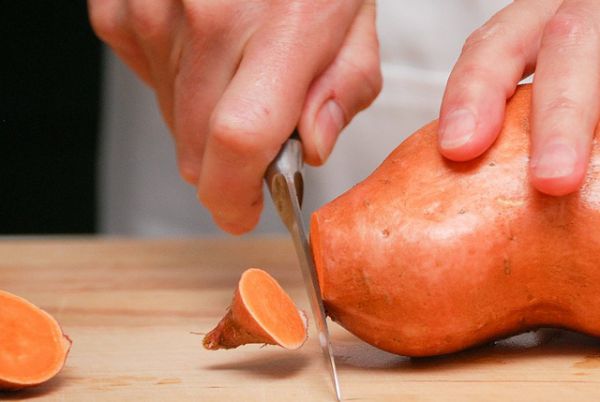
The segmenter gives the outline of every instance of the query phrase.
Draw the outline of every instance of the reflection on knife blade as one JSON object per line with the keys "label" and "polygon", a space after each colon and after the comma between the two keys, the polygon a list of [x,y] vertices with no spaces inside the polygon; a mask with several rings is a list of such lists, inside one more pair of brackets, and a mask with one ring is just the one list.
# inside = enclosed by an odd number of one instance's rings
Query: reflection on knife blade
{"label": "reflection on knife blade", "polygon": [[300,210],[303,193],[303,182],[301,170],[303,165],[302,146],[296,133],[285,143],[280,152],[267,170],[265,178],[275,205],[283,222],[291,234],[299,260],[307,293],[311,306],[318,333],[320,344],[330,370],[337,400],[342,401],[341,392],[331,345],[324,307],[313,257]]}

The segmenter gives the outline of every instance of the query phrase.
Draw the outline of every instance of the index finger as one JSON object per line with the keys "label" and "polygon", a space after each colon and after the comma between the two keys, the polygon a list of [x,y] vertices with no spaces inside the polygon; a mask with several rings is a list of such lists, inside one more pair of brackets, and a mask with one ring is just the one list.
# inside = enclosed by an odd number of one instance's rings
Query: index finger
{"label": "index finger", "polygon": [[283,25],[281,21],[275,20],[257,32],[250,40],[244,51],[244,55],[236,74],[213,112],[198,187],[198,198],[211,212],[216,223],[230,233],[239,234],[251,230],[257,223],[263,206],[262,183],[264,172],[296,125],[310,84],[313,80],[331,61],[344,38],[346,31],[339,29],[340,20],[350,24],[360,5],[359,1],[324,2],[318,11],[310,2],[306,2],[306,10],[292,10],[297,14]]}
{"label": "index finger", "polygon": [[457,161],[469,160],[479,156],[488,149],[495,140],[503,123],[506,99],[511,96],[522,77],[532,71],[544,25],[559,5],[559,0],[542,2],[525,1],[513,3],[495,15],[483,26],[472,34],[466,42],[462,52],[449,78],[440,113],[439,144],[440,152],[447,158]]}

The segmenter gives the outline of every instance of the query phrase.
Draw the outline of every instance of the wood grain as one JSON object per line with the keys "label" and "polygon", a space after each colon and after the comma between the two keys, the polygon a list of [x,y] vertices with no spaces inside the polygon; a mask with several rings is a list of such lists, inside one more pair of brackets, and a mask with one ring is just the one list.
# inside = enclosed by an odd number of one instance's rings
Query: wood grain
{"label": "wood grain", "polygon": [[[303,307],[307,307],[300,276],[291,243],[285,239],[270,238],[221,240],[211,239],[146,240],[83,238],[5,240],[0,243],[0,288],[28,298],[54,315],[75,342],[65,370],[55,379],[39,388],[13,393],[0,393],[0,400],[84,401],[329,401],[332,396],[330,381],[314,336],[300,351],[289,352],[273,347],[250,346],[230,351],[209,352],[202,349],[200,333],[208,331],[224,313],[241,272],[251,266],[267,268]],[[382,352],[361,342],[332,323],[334,347],[345,399],[349,401],[475,401],[516,400],[531,401],[600,400],[600,344],[598,340],[564,331],[547,329],[529,333],[480,348],[445,357],[422,359],[411,359]]]}

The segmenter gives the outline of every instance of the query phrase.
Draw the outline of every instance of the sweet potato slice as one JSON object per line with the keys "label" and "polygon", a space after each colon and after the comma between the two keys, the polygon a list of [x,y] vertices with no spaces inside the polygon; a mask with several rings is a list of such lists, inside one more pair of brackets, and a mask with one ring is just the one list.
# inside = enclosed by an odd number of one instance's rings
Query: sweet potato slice
{"label": "sweet potato slice", "polygon": [[252,343],[257,343],[278,345],[286,349],[294,350],[302,346],[307,337],[307,322],[303,312],[299,310],[274,278],[264,271],[256,268],[252,268],[245,271],[242,275],[228,312],[215,328],[205,336],[203,343],[205,348],[212,350],[236,348],[241,345]]}
{"label": "sweet potato slice", "polygon": [[70,339],[64,335],[58,323],[54,318],[44,311],[22,298],[4,291],[0,291],[0,390],[15,390],[40,384],[52,378],[62,369],[71,345]]}

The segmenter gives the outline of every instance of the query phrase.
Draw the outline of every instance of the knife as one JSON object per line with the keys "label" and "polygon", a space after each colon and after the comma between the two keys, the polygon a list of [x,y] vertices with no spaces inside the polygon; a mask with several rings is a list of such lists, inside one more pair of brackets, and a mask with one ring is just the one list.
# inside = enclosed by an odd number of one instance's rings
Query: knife
{"label": "knife", "polygon": [[267,169],[265,179],[273,201],[282,221],[291,234],[299,260],[304,282],[317,330],[322,351],[329,368],[337,400],[341,401],[342,397],[334,358],[332,350],[325,312],[313,256],[301,214],[301,207],[304,190],[304,185],[302,173],[303,163],[302,145],[297,131],[295,130],[291,137],[284,143],[278,155],[271,163]]}

